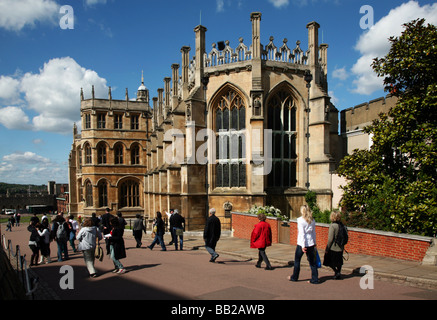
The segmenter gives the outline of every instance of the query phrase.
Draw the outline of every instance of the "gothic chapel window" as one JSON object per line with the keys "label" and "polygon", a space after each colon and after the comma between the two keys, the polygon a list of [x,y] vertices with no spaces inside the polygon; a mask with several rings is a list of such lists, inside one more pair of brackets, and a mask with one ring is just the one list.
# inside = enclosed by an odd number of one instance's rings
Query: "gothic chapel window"
{"label": "gothic chapel window", "polygon": [[296,151],[296,108],[294,100],[291,94],[286,90],[281,90],[274,95],[267,103],[268,115],[268,129],[271,129],[273,134],[272,141],[272,169],[268,176],[268,187],[276,187],[287,188],[296,186],[296,160],[297,156]]}
{"label": "gothic chapel window", "polygon": [[216,155],[216,187],[246,187],[245,141],[246,109],[242,97],[233,90],[228,90],[220,99],[215,108]]}

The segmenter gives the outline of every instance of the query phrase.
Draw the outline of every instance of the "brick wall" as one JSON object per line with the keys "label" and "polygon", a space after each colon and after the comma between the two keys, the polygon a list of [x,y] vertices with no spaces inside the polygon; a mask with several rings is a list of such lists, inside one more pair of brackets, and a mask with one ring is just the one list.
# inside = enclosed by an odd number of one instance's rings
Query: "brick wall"
{"label": "brick wall", "polygon": [[[232,213],[232,222],[233,236],[237,238],[246,239],[250,240],[251,234],[255,226],[259,221],[256,216],[244,214]],[[278,222],[276,218],[267,217],[266,222],[270,224],[272,232],[272,243],[278,243]]]}
{"label": "brick wall", "polygon": [[[349,228],[349,241],[345,249],[350,253],[387,257],[405,260],[421,262],[425,256],[428,249],[432,241],[431,237],[425,237],[362,229],[354,228]],[[238,238],[249,239],[254,226],[258,221],[257,217],[245,214],[233,213],[232,218],[232,222],[233,236]],[[329,225],[325,224],[316,224],[316,237],[317,245],[320,249],[324,250],[327,244]],[[296,245],[297,239],[297,221],[290,221],[290,245]],[[267,219],[272,228],[273,238],[273,243],[278,243],[278,227],[281,222],[274,219]]]}

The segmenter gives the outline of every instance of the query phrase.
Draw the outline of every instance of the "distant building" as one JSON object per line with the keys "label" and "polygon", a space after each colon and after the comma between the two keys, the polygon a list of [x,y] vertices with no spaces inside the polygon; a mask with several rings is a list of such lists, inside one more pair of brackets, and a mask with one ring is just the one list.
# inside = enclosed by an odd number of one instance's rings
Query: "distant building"
{"label": "distant building", "polygon": [[[358,149],[363,150],[369,150],[372,144],[372,136],[371,136],[364,132],[364,128],[372,124],[373,120],[378,119],[381,113],[387,114],[391,108],[395,106],[398,100],[397,98],[390,95],[379,98],[341,111],[340,134],[342,145],[337,147],[342,148],[342,157],[352,154],[354,150]],[[342,191],[339,187],[348,183],[345,179],[334,174],[332,175],[332,184],[333,198],[332,203],[334,208],[338,208],[342,195]]]}

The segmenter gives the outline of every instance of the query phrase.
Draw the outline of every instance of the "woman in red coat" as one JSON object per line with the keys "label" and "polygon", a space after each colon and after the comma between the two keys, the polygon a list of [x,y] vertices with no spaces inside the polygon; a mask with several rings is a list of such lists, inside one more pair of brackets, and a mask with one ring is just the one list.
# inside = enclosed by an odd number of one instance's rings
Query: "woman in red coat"
{"label": "woman in red coat", "polygon": [[270,225],[266,221],[266,216],[262,213],[258,215],[259,223],[255,225],[253,232],[252,230],[250,246],[252,248],[258,248],[259,252],[258,259],[256,266],[257,268],[261,268],[262,261],[264,261],[266,265],[265,270],[273,270],[265,251],[267,246],[271,246],[272,242],[272,234]]}

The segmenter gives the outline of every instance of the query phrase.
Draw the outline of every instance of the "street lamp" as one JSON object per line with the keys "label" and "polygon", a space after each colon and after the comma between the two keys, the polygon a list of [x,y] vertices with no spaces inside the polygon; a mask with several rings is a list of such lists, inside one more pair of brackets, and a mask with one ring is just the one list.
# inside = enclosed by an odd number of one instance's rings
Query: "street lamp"
{"label": "street lamp", "polygon": [[310,111],[311,111],[309,106],[310,98],[310,93],[311,83],[313,79],[313,77],[310,71],[308,69],[305,74],[304,79],[305,80],[308,93],[307,94],[307,105],[305,109],[305,111],[307,115],[307,130],[306,134],[307,144],[307,156],[305,160],[306,164],[307,176],[307,181],[305,185],[307,189],[308,191],[310,187],[309,176],[309,164],[310,160],[309,153],[309,140],[310,136],[309,129],[309,119]]}

